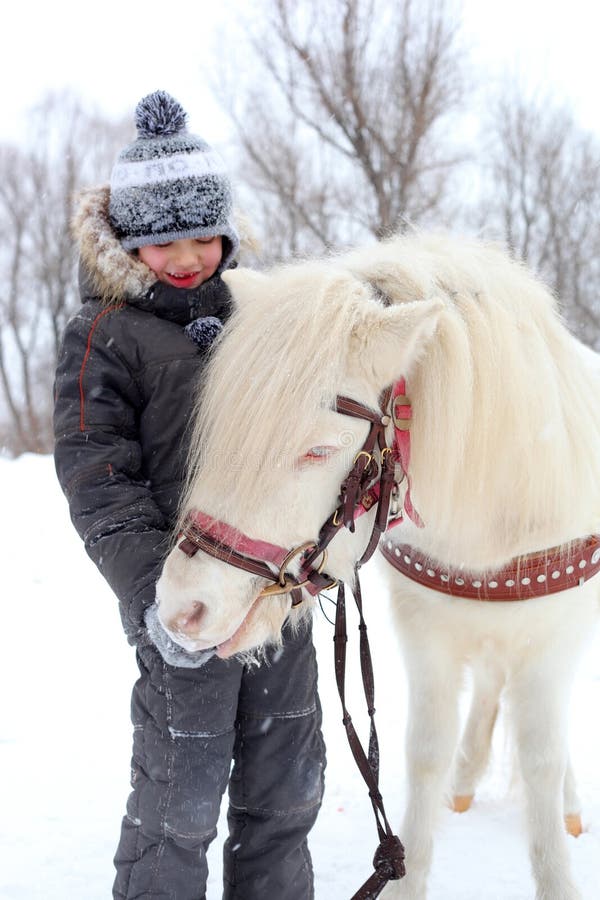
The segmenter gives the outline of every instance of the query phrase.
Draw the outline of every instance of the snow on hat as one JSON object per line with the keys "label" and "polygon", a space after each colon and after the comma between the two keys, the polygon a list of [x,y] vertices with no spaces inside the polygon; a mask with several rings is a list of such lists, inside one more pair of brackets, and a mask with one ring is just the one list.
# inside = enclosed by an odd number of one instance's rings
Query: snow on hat
{"label": "snow on hat", "polygon": [[201,138],[188,132],[186,126],[187,115],[179,103],[165,91],[157,91],[141,99],[134,111],[138,138],[121,150],[111,173],[109,215],[111,223],[124,248],[128,250],[151,244],[158,244],[188,238],[223,236],[223,257],[218,272],[228,267],[239,248],[239,238],[232,220],[232,198],[231,187],[223,162],[215,151]]}

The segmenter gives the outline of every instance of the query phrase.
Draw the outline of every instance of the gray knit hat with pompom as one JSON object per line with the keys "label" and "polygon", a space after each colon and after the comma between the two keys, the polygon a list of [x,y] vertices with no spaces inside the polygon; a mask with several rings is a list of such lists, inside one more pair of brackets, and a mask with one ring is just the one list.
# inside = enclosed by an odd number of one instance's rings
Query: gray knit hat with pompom
{"label": "gray knit hat with pompom", "polygon": [[141,99],[137,106],[135,116],[138,138],[121,151],[111,173],[109,215],[111,223],[124,248],[128,250],[151,244],[158,244],[188,238],[223,236],[223,257],[218,271],[224,270],[231,262],[239,249],[239,238],[232,220],[232,200],[231,187],[223,162],[214,150],[201,138],[188,132],[186,126],[186,113],[178,102],[165,91],[157,91]]}

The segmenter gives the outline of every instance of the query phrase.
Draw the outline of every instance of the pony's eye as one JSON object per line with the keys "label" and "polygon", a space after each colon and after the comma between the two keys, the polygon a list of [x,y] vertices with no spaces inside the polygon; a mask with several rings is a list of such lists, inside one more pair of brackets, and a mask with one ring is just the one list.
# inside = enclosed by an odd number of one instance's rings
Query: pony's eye
{"label": "pony's eye", "polygon": [[337,447],[329,445],[318,445],[310,448],[301,458],[301,462],[309,463],[312,462],[320,462],[325,460],[332,456],[337,451]]}

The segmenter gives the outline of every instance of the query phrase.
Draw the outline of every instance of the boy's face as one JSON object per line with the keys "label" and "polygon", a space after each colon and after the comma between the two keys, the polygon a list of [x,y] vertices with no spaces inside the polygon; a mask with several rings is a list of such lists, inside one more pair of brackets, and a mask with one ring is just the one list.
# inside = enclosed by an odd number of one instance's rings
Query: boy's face
{"label": "boy's face", "polygon": [[164,244],[148,245],[139,248],[138,253],[139,257],[155,274],[159,281],[181,288],[195,288],[210,278],[215,272],[222,258],[222,236],[208,238],[183,239]]}

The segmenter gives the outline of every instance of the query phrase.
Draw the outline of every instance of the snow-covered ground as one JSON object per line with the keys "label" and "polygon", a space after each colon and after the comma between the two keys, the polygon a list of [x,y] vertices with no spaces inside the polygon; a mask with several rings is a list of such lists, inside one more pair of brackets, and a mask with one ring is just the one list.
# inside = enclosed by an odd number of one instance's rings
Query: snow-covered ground
{"label": "snow-covered ground", "polygon": [[[26,456],[16,461],[0,460],[0,494],[3,510],[0,527],[3,566],[0,747],[0,900],[106,900],[111,896],[112,858],[128,788],[130,746],[129,695],[136,672],[133,652],[122,635],[115,599],[87,557],[69,521],[66,504],[56,482],[51,458]],[[512,776],[511,754],[500,728],[490,769],[472,810],[461,816],[442,809],[429,900],[530,900],[535,895],[529,868],[518,787]],[[316,871],[316,900],[347,900],[372,871],[371,860],[377,841],[368,795],[347,747],[333,675],[332,628],[319,612],[315,621],[328,756],[326,799],[310,842]],[[600,891],[600,641],[597,636],[579,670],[573,699],[571,735],[572,753],[584,806],[585,835],[569,842],[575,874],[585,900],[599,900]],[[400,821],[404,787],[402,747],[406,700],[404,680],[389,622],[387,601],[375,567],[364,576],[366,614],[375,662],[377,716],[382,758],[382,789],[387,810],[395,827]],[[220,839],[212,847],[209,900],[220,898]],[[356,721],[361,722],[362,697],[355,672],[351,673],[348,705]],[[356,640],[351,641],[350,656],[357,655]]]}

